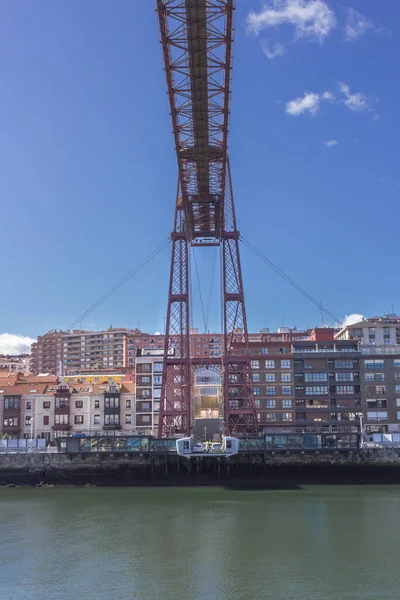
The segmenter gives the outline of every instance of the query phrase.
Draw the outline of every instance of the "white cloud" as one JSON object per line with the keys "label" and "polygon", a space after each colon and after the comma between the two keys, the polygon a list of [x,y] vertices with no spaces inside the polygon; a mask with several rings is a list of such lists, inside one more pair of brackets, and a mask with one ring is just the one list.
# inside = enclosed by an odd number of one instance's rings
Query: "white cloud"
{"label": "white cloud", "polygon": [[327,140],[323,141],[323,144],[327,147],[329,148],[334,147],[339,145],[338,141],[334,139],[330,140]]}
{"label": "white cloud", "polygon": [[359,13],[356,9],[352,8],[348,8],[346,12],[347,12],[347,17],[346,24],[344,29],[345,33],[345,39],[348,41],[352,41],[365,33],[369,29],[373,27],[372,23],[364,16]]}
{"label": "white cloud", "polygon": [[292,116],[297,116],[306,112],[308,112],[314,115],[318,112],[321,98],[319,94],[311,93],[304,93],[304,96],[298,98],[291,101],[286,104],[286,113]]}
{"label": "white cloud", "polygon": [[261,45],[264,53],[267,57],[267,58],[271,60],[277,57],[282,56],[286,53],[286,49],[285,48],[282,44],[278,43],[274,44],[270,48],[264,40]]}
{"label": "white cloud", "polygon": [[263,8],[258,13],[252,10],[248,15],[247,20],[247,30],[257,35],[264,29],[286,24],[294,26],[296,38],[304,37],[313,38],[321,42],[328,36],[330,32],[336,25],[336,18],[334,12],[330,10],[326,2],[322,0],[270,0],[264,4]]}
{"label": "white cloud", "polygon": [[30,353],[31,349],[31,344],[37,340],[26,336],[6,333],[2,333],[4,334],[0,334],[0,354],[13,354]]}
{"label": "white cloud", "polygon": [[328,91],[326,91],[321,94],[305,92],[303,97],[297,98],[291,101],[286,104],[286,113],[292,116],[297,116],[306,112],[308,112],[314,115],[318,112],[320,105],[321,101],[328,101],[333,102],[336,100],[335,95]]}
{"label": "white cloud", "polygon": [[387,27],[379,27],[373,30],[376,35],[390,37],[393,35],[393,30]]}
{"label": "white cloud", "polygon": [[362,314],[352,313],[353,314],[346,315],[342,323],[342,327],[343,327],[350,325],[355,324],[364,320],[364,316]]}
{"label": "white cloud", "polygon": [[348,108],[353,111],[360,112],[371,110],[369,103],[365,95],[361,93],[357,93],[351,94],[349,86],[343,82],[339,82],[339,91],[344,95],[344,99],[341,100],[345,105]]}
{"label": "white cloud", "polygon": [[[332,92],[328,91],[321,93],[305,92],[303,97],[299,97],[286,103],[286,114],[293,116],[298,116],[304,113],[308,112],[314,115],[318,112],[321,102],[340,103],[350,110],[356,112],[374,111],[373,110],[366,96],[361,93],[351,93],[348,85],[343,82],[338,82],[340,97],[335,96]],[[379,117],[375,114],[373,118],[376,120]]]}

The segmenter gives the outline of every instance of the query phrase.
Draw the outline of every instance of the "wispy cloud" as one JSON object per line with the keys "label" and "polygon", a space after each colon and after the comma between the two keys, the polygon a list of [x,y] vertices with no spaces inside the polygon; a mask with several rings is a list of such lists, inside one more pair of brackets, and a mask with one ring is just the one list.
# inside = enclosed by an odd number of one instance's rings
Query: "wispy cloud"
{"label": "wispy cloud", "polygon": [[329,102],[333,104],[342,104],[351,111],[358,112],[364,112],[373,110],[365,94],[361,93],[351,93],[349,85],[343,82],[339,82],[339,97],[329,91],[321,93],[305,92],[303,96],[294,99],[286,103],[285,111],[289,115],[294,116],[298,116],[307,112],[313,115],[317,114],[322,102]]}
{"label": "wispy cloud", "polygon": [[259,12],[251,11],[247,18],[247,30],[257,35],[263,30],[269,28],[277,27],[281,25],[292,25],[295,29],[295,38],[307,37],[318,41],[322,43],[336,25],[336,18],[334,13],[323,0],[271,0],[266,2]]}
{"label": "wispy cloud", "polygon": [[4,333],[0,335],[0,354],[15,354],[30,353],[31,349],[31,344],[37,340],[26,336],[15,334]]}
{"label": "wispy cloud", "polygon": [[393,34],[393,30],[387,27],[376,27],[378,28],[374,29],[374,33],[379,36],[387,37],[391,37]]}
{"label": "wispy cloud", "polygon": [[267,57],[268,59],[272,60],[275,58],[282,56],[286,53],[286,49],[285,48],[282,44],[278,43],[274,44],[270,46],[265,42],[267,41],[262,41],[261,45],[264,53]]}
{"label": "wispy cloud", "polygon": [[323,141],[323,143],[326,147],[331,148],[337,146],[338,146],[339,142],[337,140],[333,139],[331,140],[327,140]]}
{"label": "wispy cloud", "polygon": [[344,319],[342,323],[342,327],[351,325],[355,324],[364,320],[364,316],[362,314],[352,313],[353,314],[345,315]]}
{"label": "wispy cloud", "polygon": [[345,34],[345,41],[353,41],[361,35],[367,32],[373,25],[370,20],[361,14],[355,9],[351,7],[346,10],[347,15],[346,22],[344,30]]}
{"label": "wispy cloud", "polygon": [[348,85],[343,82],[339,82],[339,90],[343,95],[342,101],[346,107],[353,111],[360,112],[371,110],[371,107],[364,93],[350,93],[350,89]]}
{"label": "wispy cloud", "polygon": [[314,115],[318,112],[321,99],[321,97],[319,94],[311,93],[304,93],[304,96],[292,100],[286,104],[286,113],[292,116],[298,116],[304,113],[308,112]]}

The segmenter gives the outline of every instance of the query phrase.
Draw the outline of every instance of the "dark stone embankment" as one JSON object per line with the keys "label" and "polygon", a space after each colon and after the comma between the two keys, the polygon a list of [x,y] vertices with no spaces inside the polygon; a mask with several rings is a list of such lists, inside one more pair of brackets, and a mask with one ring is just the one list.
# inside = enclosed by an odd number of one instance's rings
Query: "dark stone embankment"
{"label": "dark stone embankment", "polygon": [[0,485],[37,485],[42,482],[59,485],[80,485],[91,484],[107,486],[206,485],[226,486],[231,489],[295,489],[304,484],[400,484],[400,451],[375,449],[340,453],[313,453],[297,454],[284,452],[244,454],[234,456],[229,459],[206,456],[199,459],[188,459],[172,454],[150,455],[150,453],[114,454],[110,453],[84,454],[44,453],[0,454]]}

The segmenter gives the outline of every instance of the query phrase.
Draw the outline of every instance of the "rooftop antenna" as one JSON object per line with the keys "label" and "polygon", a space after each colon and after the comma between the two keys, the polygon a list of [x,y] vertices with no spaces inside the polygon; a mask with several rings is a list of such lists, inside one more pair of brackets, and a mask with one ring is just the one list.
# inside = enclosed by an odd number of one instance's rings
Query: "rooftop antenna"
{"label": "rooftop antenna", "polygon": [[321,326],[324,327],[325,327],[324,313],[322,301],[320,301],[321,318]]}

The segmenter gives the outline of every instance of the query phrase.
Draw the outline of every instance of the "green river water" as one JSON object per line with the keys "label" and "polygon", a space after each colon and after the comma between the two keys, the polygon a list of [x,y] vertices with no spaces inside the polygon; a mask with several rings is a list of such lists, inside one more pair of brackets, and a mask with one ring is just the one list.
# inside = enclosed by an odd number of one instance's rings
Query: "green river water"
{"label": "green river water", "polygon": [[0,600],[112,599],[175,600],[250,600],[254,599],[285,600],[391,600],[400,598],[400,486],[310,486],[299,490],[245,491],[230,491],[219,488],[68,488],[40,489],[30,488],[0,489]]}

